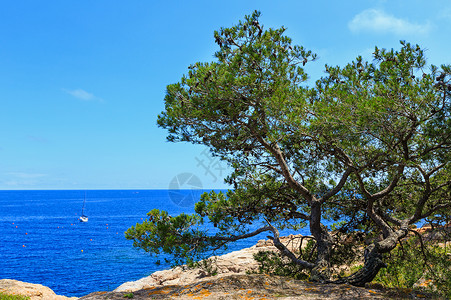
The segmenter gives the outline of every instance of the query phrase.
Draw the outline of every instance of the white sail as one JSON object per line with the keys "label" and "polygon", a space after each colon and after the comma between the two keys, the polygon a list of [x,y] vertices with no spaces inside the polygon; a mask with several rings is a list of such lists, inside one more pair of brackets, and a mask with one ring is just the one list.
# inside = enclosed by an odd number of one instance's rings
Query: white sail
{"label": "white sail", "polygon": [[82,222],[88,222],[88,216],[84,215],[84,211],[86,199],[86,192],[85,192],[83,204],[82,211],[82,213],[79,219],[81,223]]}

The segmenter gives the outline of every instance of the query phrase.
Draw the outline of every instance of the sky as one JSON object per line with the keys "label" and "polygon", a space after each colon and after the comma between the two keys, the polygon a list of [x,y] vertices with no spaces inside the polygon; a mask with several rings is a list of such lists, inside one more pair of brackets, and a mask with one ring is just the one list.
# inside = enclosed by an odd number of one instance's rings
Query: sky
{"label": "sky", "polygon": [[206,147],[184,143],[170,143],[166,141],[167,132],[156,125],[157,115],[163,111],[166,85],[179,81],[192,63],[214,61],[213,53],[218,49],[214,42],[213,32],[223,27],[231,27],[255,10],[261,11],[260,23],[266,28],[285,27],[294,44],[301,45],[318,54],[318,61],[306,65],[310,85],[323,74],[324,65],[344,65],[360,55],[369,60],[375,47],[399,49],[401,39],[425,48],[429,64],[451,64],[451,1],[432,0],[428,1],[409,0],[289,1],[216,1],[72,0],[60,1],[36,0],[4,1],[0,5],[0,190],[37,189],[161,189],[185,187],[212,188],[227,188],[222,179],[231,171],[224,162],[210,156]]}

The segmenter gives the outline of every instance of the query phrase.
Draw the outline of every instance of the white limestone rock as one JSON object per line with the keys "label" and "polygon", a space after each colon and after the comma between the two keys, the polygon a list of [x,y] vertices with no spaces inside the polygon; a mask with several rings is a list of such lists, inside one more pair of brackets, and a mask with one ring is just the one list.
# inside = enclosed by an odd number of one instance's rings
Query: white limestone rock
{"label": "white limestone rock", "polygon": [[[254,260],[253,255],[260,251],[278,251],[274,246],[271,240],[260,240],[257,244],[251,247],[236,251],[220,256],[214,256],[209,259],[214,261],[213,267],[217,275],[211,276],[204,270],[200,268],[189,269],[182,267],[176,267],[169,270],[158,271],[147,277],[131,282],[126,282],[115,289],[114,292],[132,292],[153,287],[157,287],[169,285],[184,285],[202,281],[226,276],[236,274],[245,274],[248,272],[256,271],[258,268],[258,263]],[[301,244],[301,235],[292,235],[280,238],[281,242],[285,244],[290,250],[298,250]],[[301,246],[306,246],[307,241],[305,238]]]}
{"label": "white limestone rock", "polygon": [[23,282],[15,280],[7,279],[2,279],[0,282],[0,292],[11,295],[20,295],[30,297],[30,300],[66,300],[70,299],[72,300],[79,299],[76,297],[67,297],[54,294],[54,291],[47,287],[39,284],[35,284]]}

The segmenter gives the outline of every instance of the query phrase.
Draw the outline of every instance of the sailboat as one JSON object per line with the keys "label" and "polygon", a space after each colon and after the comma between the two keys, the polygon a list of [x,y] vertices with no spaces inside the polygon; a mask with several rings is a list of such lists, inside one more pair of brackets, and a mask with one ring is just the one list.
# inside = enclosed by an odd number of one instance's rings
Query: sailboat
{"label": "sailboat", "polygon": [[82,222],[88,222],[88,216],[84,215],[84,211],[86,198],[86,191],[85,194],[83,203],[82,212],[82,213],[79,219],[81,223]]}

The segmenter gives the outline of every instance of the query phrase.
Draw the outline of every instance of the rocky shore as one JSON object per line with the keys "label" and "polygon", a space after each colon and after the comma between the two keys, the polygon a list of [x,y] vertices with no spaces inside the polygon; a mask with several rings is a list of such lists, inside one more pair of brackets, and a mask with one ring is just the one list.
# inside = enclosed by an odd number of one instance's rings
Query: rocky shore
{"label": "rocky shore", "polygon": [[[365,288],[360,288],[348,285],[321,284],[262,274],[251,274],[258,270],[258,264],[252,256],[259,251],[277,251],[270,240],[261,240],[254,246],[227,254],[210,258],[214,263],[214,275],[210,274],[205,268],[188,269],[183,267],[177,267],[169,270],[157,271],[149,276],[136,281],[124,283],[111,292],[101,291],[92,293],[78,299],[83,300],[124,299],[128,298],[139,299],[298,299],[403,299],[426,298],[427,294],[417,294],[411,291],[399,294],[399,290],[395,291],[376,286],[369,286]],[[31,300],[56,300],[77,299],[76,297],[70,298],[56,295],[50,288],[40,285],[25,283],[13,280],[0,280],[0,292],[11,294],[19,294],[29,296]],[[305,245],[301,245],[301,236],[289,236],[280,239],[290,249],[297,249]]]}
{"label": "rocky shore", "polygon": [[[214,263],[214,276],[209,276],[208,272],[203,268],[188,269],[184,267],[176,267],[169,270],[157,271],[149,276],[136,281],[124,283],[112,292],[133,292],[142,289],[154,288],[171,285],[186,285],[198,282],[202,282],[208,280],[216,279],[231,275],[244,275],[258,270],[258,263],[254,260],[253,255],[260,251],[277,251],[270,240],[260,240],[257,244],[251,247],[236,251],[220,256],[214,256],[209,259]],[[289,247],[299,249],[300,243],[300,236],[281,237],[281,241]]]}
{"label": "rocky shore", "polygon": [[[157,271],[149,276],[133,282],[127,282],[123,284],[110,293],[102,292],[93,293],[79,299],[106,299],[103,297],[99,298],[98,295],[111,294],[117,293],[122,294],[134,292],[141,290],[153,289],[157,290],[161,287],[181,285],[184,286],[195,283],[199,284],[205,281],[213,280],[232,275],[246,275],[246,273],[257,270],[258,266],[256,262],[253,258],[253,254],[263,250],[270,250],[277,251],[270,240],[261,240],[254,246],[224,255],[210,258],[215,261],[215,276],[208,276],[207,272],[201,268],[189,269],[182,267],[177,267],[169,270]],[[49,288],[39,284],[27,283],[15,280],[8,279],[0,280],[0,292],[15,295],[22,295],[30,297],[30,300],[38,300],[43,299],[56,300],[77,299],[77,297],[71,298],[57,295]],[[294,242],[289,242],[289,240],[293,240],[293,236],[282,238],[282,241],[292,247],[299,247],[299,239],[294,238]]]}

